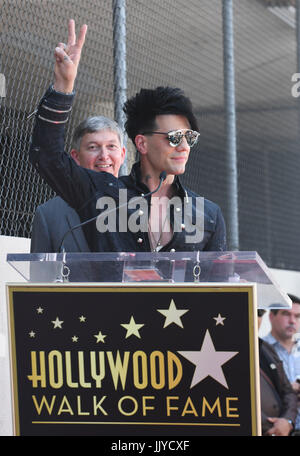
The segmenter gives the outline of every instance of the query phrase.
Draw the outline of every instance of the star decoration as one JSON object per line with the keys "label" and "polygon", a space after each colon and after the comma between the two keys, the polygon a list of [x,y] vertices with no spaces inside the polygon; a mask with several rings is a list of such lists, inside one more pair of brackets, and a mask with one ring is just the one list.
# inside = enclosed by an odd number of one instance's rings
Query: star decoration
{"label": "star decoration", "polygon": [[143,324],[138,324],[136,323],[132,315],[129,324],[121,324],[121,326],[128,330],[127,331],[125,338],[127,338],[131,336],[131,335],[135,335],[136,337],[141,338],[140,334],[139,333],[140,328],[141,328],[145,325]]}
{"label": "star decoration", "polygon": [[86,321],[86,317],[84,316],[80,316],[79,318],[80,322],[85,322]]}
{"label": "star decoration", "polygon": [[196,366],[190,388],[193,387],[209,376],[211,377],[228,389],[228,386],[221,366],[239,353],[235,352],[216,351],[209,332],[207,329],[202,346],[200,351],[179,351],[180,354],[191,362]]}
{"label": "star decoration", "polygon": [[164,325],[164,328],[173,323],[177,324],[179,327],[183,328],[183,325],[181,321],[181,316],[188,312],[188,309],[177,309],[173,299],[172,299],[170,304],[169,309],[157,309],[158,313],[159,312],[166,317]]}
{"label": "star decoration", "polygon": [[96,335],[93,336],[96,337],[97,341],[98,344],[100,342],[105,343],[105,340],[104,340],[106,336],[105,334],[104,336],[100,330],[99,333]]}
{"label": "star decoration", "polygon": [[35,332],[31,330],[29,333],[30,338],[34,338],[36,333]]}
{"label": "star decoration", "polygon": [[222,317],[220,314],[220,312],[217,317],[213,317],[216,321],[216,326],[220,324],[224,326],[224,321],[226,318],[227,317]]}
{"label": "star decoration", "polygon": [[78,342],[78,338],[75,334],[72,338],[73,343],[74,342]]}
{"label": "star decoration", "polygon": [[58,317],[56,317],[56,320],[51,322],[54,324],[54,328],[52,329],[58,328],[62,329],[62,325],[63,321],[60,321]]}
{"label": "star decoration", "polygon": [[40,307],[38,309],[37,307],[37,312],[38,314],[42,314],[44,309]]}

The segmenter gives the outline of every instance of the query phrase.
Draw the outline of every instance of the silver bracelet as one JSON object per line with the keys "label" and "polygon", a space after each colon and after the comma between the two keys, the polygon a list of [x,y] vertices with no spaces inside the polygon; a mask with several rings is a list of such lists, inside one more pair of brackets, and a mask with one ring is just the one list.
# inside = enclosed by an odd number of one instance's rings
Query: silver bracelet
{"label": "silver bracelet", "polygon": [[42,104],[41,107],[52,112],[63,114],[61,113],[67,113],[71,111],[72,109],[72,107],[66,110],[60,110],[54,109],[49,107],[44,104]]}
{"label": "silver bracelet", "polygon": [[38,118],[44,121],[55,124],[62,124],[67,122],[68,121],[68,117],[66,120],[60,121],[56,121],[48,119],[45,118],[39,115],[38,114]]}

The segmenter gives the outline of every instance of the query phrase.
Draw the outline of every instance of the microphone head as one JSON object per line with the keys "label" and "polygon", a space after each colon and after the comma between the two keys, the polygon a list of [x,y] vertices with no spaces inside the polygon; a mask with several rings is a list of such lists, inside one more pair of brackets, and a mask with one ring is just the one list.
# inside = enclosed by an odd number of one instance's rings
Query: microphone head
{"label": "microphone head", "polygon": [[159,177],[162,182],[166,179],[167,175],[166,171],[163,171],[161,172]]}

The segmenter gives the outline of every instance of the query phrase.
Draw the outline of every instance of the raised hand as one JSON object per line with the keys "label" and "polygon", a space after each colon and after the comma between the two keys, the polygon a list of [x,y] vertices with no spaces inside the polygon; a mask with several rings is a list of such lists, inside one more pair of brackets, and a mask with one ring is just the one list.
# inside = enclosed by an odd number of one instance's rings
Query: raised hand
{"label": "raised hand", "polygon": [[84,44],[87,28],[85,24],[81,27],[78,38],[76,41],[75,25],[75,21],[70,18],[68,26],[68,40],[67,44],[59,43],[54,52],[55,57],[54,78],[54,89],[61,92],[68,93],[73,91],[75,81],[78,67],[81,55],[81,51]]}

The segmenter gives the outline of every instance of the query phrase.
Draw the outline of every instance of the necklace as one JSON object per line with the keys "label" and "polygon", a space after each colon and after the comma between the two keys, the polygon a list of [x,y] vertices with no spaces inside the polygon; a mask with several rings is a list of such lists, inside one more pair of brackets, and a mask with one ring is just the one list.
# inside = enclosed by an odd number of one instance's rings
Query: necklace
{"label": "necklace", "polygon": [[167,219],[167,214],[164,219],[162,226],[162,227],[159,233],[158,238],[156,238],[153,231],[152,230],[150,220],[149,221],[148,228],[148,232],[151,248],[153,252],[158,252],[162,247],[162,237]]}
{"label": "necklace", "polygon": [[[172,236],[172,228],[169,222],[169,199],[165,199],[153,198],[153,202],[148,224],[148,233],[150,245],[152,251],[157,252],[161,249],[163,245],[167,244],[170,240]],[[166,226],[168,221],[168,226]]]}

